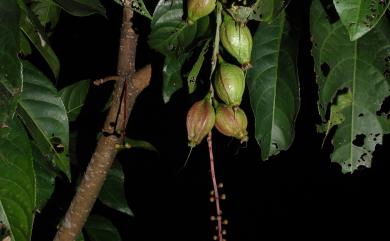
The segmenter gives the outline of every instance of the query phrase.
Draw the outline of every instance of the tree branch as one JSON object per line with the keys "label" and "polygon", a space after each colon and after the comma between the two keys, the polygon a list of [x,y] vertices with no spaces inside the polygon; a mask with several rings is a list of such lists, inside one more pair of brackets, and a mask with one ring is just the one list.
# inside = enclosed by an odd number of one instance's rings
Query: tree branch
{"label": "tree branch", "polygon": [[[135,61],[137,38],[138,37],[132,28],[132,22],[133,12],[131,8],[131,0],[125,0],[124,3],[117,69],[117,74],[120,78],[116,82],[113,93],[113,100],[104,125],[104,129],[108,135],[103,135],[99,140],[83,178],[72,201],[63,221],[60,226],[53,241],[74,241],[81,231],[98,196],[108,172],[114,160],[117,153],[116,144],[120,144],[124,137],[124,132],[121,128],[125,126],[138,94],[149,84],[151,76],[151,66],[149,65],[138,71],[134,75],[135,69]],[[113,133],[118,133],[118,129],[121,136],[113,135]]]}

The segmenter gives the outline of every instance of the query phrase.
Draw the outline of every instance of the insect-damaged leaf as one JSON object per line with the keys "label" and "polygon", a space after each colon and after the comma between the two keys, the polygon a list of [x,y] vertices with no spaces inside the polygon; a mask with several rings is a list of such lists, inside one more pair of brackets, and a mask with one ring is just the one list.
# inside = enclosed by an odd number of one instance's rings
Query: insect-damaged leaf
{"label": "insect-damaged leaf", "polygon": [[338,14],[340,17],[341,21],[347,29],[351,40],[355,40],[359,38],[368,32],[376,26],[383,16],[390,5],[390,1],[386,0],[333,0],[334,5]]}
{"label": "insect-damaged leaf", "polygon": [[56,166],[70,178],[68,150],[69,140],[69,130],[67,113],[59,94],[51,82],[31,64],[24,62],[23,76],[24,80],[24,90],[18,104],[17,112],[26,126],[41,152],[54,160]]}
{"label": "insect-damaged leaf", "polygon": [[[390,120],[386,119],[379,111],[385,98],[390,95],[389,73],[390,69],[388,62],[390,58],[390,27],[388,21],[382,21],[372,30],[364,36],[355,41],[350,41],[347,30],[340,20],[331,24],[319,0],[315,0],[311,8],[311,31],[313,35],[313,53],[315,61],[315,68],[317,75],[317,82],[319,86],[319,97],[318,106],[321,117],[329,126],[338,125],[335,134],[331,137],[334,150],[331,156],[332,161],[341,164],[343,173],[354,172],[360,166],[370,167],[373,153],[377,144],[382,144],[384,134],[389,130]],[[345,99],[349,92],[350,100],[341,105],[339,102],[341,97]],[[326,114],[329,107],[333,114],[329,120]],[[335,107],[337,111],[337,116],[342,118],[335,119]]]}

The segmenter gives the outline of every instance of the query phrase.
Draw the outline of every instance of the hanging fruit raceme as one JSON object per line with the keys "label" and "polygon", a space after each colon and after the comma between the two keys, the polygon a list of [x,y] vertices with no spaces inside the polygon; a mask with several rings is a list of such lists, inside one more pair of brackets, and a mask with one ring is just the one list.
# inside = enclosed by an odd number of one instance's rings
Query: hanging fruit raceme
{"label": "hanging fruit raceme", "polygon": [[203,139],[212,129],[215,123],[215,112],[213,107],[211,103],[211,99],[208,94],[204,99],[194,103],[188,112],[186,121],[188,137],[190,147],[193,147],[199,144]]}
{"label": "hanging fruit raceme", "polygon": [[246,25],[240,24],[235,22],[234,19],[227,15],[226,15],[221,25],[220,32],[220,38],[223,46],[232,56],[236,58],[239,63],[241,64],[244,69],[250,68],[251,55],[253,43],[252,36],[249,29]]}
{"label": "hanging fruit raceme", "polygon": [[195,22],[199,19],[210,14],[215,8],[216,4],[216,0],[188,0],[187,3],[188,22],[189,24],[193,24]]}
{"label": "hanging fruit raceme", "polygon": [[230,106],[236,106],[240,105],[245,88],[245,75],[242,69],[235,65],[227,63],[221,63],[218,68],[215,77],[214,86],[215,84],[215,90],[219,98],[226,104]]}
{"label": "hanging fruit raceme", "polygon": [[248,137],[247,126],[248,122],[244,111],[238,107],[230,107],[222,104],[217,107],[216,112],[216,119],[215,126],[219,132],[227,136],[235,137],[235,138],[239,139],[241,143],[248,141]]}

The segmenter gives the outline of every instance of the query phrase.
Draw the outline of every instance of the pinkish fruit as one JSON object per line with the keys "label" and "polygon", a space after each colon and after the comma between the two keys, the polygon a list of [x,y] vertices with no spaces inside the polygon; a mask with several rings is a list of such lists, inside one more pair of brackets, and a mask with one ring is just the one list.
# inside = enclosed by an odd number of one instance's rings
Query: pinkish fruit
{"label": "pinkish fruit", "polygon": [[208,94],[204,99],[194,103],[188,112],[187,117],[187,121],[186,121],[189,144],[191,148],[199,144],[203,139],[212,129],[215,123],[215,112],[211,102],[210,96]]}
{"label": "pinkish fruit", "polygon": [[239,139],[241,143],[248,141],[248,137],[247,126],[248,122],[244,111],[238,107],[231,107],[222,104],[217,107],[216,112],[216,119],[215,126],[219,132],[227,136],[235,137],[235,138]]}

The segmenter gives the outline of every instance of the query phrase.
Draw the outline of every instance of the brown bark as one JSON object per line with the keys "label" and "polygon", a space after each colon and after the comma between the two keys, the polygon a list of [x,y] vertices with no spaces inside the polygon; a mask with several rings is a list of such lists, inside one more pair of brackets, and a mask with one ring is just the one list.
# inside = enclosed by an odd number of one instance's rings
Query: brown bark
{"label": "brown bark", "polygon": [[[133,29],[131,20],[133,15],[131,7],[131,0],[126,0],[124,3],[121,32],[118,58],[117,73],[119,77],[116,81],[113,93],[113,100],[103,128],[104,134],[98,141],[97,146],[75,195],[72,201],[63,221],[60,226],[53,241],[74,241],[81,231],[98,196],[107,174],[114,160],[117,153],[116,144],[120,144],[124,137],[122,128],[127,122],[128,118],[138,94],[149,84],[151,76],[151,66],[149,65],[138,71],[134,75],[137,36]],[[128,89],[123,92],[124,86]],[[117,136],[116,133],[122,133]]]}

